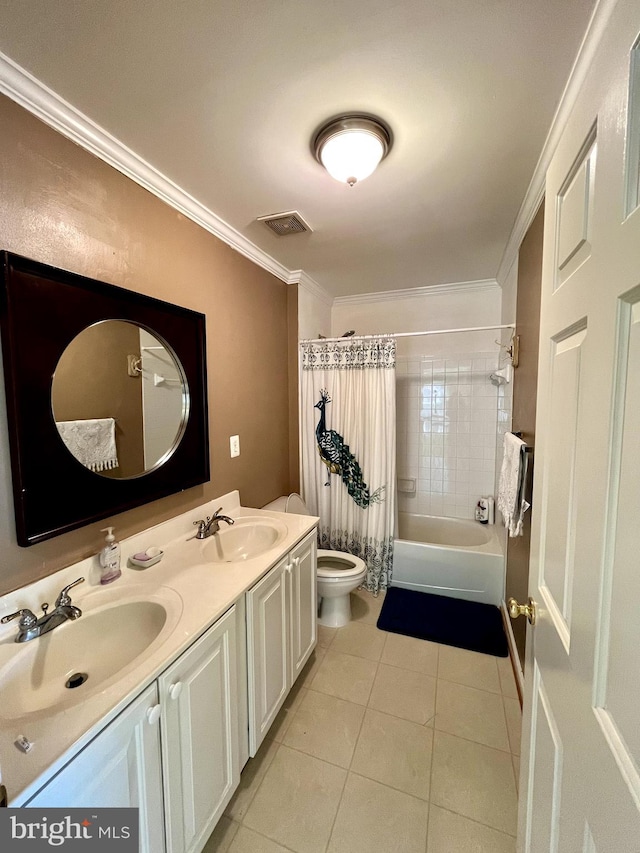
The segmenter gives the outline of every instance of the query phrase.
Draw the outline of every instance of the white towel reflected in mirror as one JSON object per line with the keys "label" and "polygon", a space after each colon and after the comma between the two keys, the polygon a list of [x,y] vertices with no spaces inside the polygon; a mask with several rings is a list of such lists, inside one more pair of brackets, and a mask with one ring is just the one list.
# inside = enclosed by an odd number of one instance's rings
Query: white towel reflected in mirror
{"label": "white towel reflected in mirror", "polygon": [[55,422],[59,433],[67,448],[78,461],[91,470],[97,472],[118,467],[118,462],[115,433],[115,418],[110,418]]}

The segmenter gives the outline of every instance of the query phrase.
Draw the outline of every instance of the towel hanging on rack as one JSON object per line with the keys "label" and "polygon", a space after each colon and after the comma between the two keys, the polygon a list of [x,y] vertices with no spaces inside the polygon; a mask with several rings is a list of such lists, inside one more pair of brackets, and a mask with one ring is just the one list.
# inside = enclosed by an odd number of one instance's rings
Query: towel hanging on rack
{"label": "towel hanging on rack", "polygon": [[86,467],[95,472],[117,468],[119,464],[117,455],[115,435],[115,418],[110,418],[55,422],[63,441],[74,457]]}
{"label": "towel hanging on rack", "polygon": [[524,493],[528,464],[527,446],[523,440],[512,433],[506,433],[504,437],[503,458],[498,495],[497,507],[502,514],[505,525],[508,529],[510,538],[523,535],[523,517],[530,505],[524,498]]}

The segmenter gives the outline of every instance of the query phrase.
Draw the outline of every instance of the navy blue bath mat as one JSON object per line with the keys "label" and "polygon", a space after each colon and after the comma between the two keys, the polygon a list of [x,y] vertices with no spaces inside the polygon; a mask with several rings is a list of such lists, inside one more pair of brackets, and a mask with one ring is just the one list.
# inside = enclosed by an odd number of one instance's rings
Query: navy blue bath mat
{"label": "navy blue bath mat", "polygon": [[387,590],[377,625],[379,629],[501,657],[508,657],[508,648],[500,610],[495,606],[390,586]]}

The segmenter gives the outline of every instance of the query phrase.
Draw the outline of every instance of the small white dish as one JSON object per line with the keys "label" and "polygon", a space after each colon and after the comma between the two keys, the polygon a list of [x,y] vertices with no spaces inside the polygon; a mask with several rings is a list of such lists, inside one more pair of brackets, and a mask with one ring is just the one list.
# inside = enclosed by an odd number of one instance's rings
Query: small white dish
{"label": "small white dish", "polygon": [[147,568],[157,563],[162,559],[164,552],[159,548],[155,546],[151,546],[143,552],[138,553],[129,557],[129,563],[142,568]]}

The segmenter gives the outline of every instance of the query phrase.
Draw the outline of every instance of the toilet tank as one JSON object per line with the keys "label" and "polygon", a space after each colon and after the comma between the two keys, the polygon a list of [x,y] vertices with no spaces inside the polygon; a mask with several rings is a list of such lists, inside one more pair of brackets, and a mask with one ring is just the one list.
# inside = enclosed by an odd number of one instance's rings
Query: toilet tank
{"label": "toilet tank", "polygon": [[288,496],[284,495],[279,497],[273,501],[263,506],[262,509],[267,510],[279,512],[286,512],[286,507],[288,499]]}
{"label": "toilet tank", "polygon": [[287,512],[302,515],[310,515],[309,511],[300,495],[296,493],[293,493],[288,496],[282,496],[262,507],[262,509],[280,512]]}

